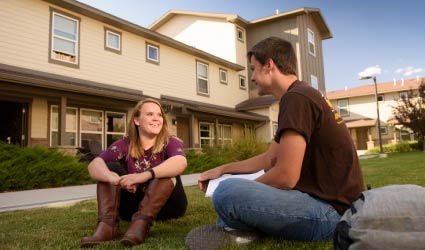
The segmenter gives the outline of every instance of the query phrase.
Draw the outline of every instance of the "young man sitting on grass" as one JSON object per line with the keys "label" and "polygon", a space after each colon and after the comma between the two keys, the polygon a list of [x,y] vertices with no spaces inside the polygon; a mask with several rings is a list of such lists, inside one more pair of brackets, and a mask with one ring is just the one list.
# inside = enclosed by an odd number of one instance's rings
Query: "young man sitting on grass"
{"label": "young man sitting on grass", "polygon": [[225,174],[254,173],[262,169],[266,173],[253,181],[236,178],[228,179],[220,182],[212,197],[212,201],[219,218],[217,225],[206,225],[194,229],[186,236],[186,244],[190,250],[203,249],[216,249],[227,244],[247,244],[263,235],[278,237],[288,240],[311,241],[331,240],[336,224],[351,202],[358,198],[364,187],[362,175],[355,147],[345,123],[329,101],[318,91],[305,82],[299,81],[296,74],[296,55],[290,43],[279,38],[271,37],[257,43],[248,53],[252,74],[251,79],[258,87],[259,96],[270,94],[280,101],[279,107],[278,128],[273,141],[266,152],[243,161],[223,165],[202,173],[199,179],[200,189],[205,192],[209,181]]}

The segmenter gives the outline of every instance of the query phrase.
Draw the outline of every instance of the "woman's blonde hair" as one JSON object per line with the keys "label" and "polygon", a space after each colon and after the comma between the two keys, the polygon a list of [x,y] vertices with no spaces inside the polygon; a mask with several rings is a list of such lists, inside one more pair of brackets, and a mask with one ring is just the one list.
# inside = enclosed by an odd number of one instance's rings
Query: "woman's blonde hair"
{"label": "woman's blonde hair", "polygon": [[141,113],[142,106],[146,103],[153,103],[159,106],[163,119],[163,123],[162,128],[156,139],[152,150],[152,154],[156,154],[163,150],[164,147],[168,144],[169,136],[168,126],[164,111],[161,105],[157,100],[151,98],[147,98],[138,102],[133,109],[132,113],[131,118],[128,124],[128,134],[130,143],[129,146],[129,157],[136,158],[136,159],[144,156],[144,150],[142,146],[141,142],[139,138],[138,126],[134,122],[134,118],[139,117]]}

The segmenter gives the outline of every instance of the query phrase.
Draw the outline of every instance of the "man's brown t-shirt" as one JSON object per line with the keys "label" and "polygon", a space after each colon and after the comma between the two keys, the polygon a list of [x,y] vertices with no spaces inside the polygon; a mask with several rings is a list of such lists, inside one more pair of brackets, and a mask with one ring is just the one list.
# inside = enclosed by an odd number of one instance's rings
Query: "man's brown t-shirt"
{"label": "man's brown t-shirt", "polygon": [[284,131],[289,130],[295,131],[304,137],[307,144],[302,166],[300,178],[294,189],[304,192],[328,202],[341,214],[349,207],[350,203],[359,197],[360,193],[364,188],[362,173],[360,168],[356,150],[346,125],[329,100],[323,97],[321,93],[304,82],[295,81],[281,99],[280,104],[278,127],[275,137],[275,141],[279,143],[281,135]]}

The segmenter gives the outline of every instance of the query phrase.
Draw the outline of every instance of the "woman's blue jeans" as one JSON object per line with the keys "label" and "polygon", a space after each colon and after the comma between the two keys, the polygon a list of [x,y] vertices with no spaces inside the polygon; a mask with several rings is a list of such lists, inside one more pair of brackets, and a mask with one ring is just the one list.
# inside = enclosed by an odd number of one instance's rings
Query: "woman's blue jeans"
{"label": "woman's blue jeans", "polygon": [[270,236],[279,237],[290,240],[309,241],[328,240],[332,239],[333,233],[336,226],[341,217],[333,207],[327,203],[319,199],[302,192],[295,190],[282,190],[254,181],[238,178],[231,178],[221,182],[213,194],[212,201],[215,209],[219,217],[218,224],[223,227],[227,226],[231,228],[243,231],[251,231],[256,230]]}

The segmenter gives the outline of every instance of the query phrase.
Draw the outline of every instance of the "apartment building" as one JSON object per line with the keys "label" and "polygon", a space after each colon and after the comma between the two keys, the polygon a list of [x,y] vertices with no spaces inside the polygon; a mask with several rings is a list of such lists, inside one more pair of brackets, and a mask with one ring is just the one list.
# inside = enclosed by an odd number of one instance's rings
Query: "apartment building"
{"label": "apartment building", "polygon": [[[370,84],[342,90],[331,91],[327,93],[327,97],[344,120],[349,129],[354,142],[358,150],[368,150],[373,148],[379,146],[379,140],[377,116],[377,106],[375,94],[375,86],[373,82]],[[415,79],[402,80],[377,84],[377,97],[378,101],[382,144],[395,143],[401,140],[414,140],[413,133],[409,129],[399,125],[393,115],[394,109],[402,98],[407,98],[409,91],[417,91],[420,84],[420,78]]]}
{"label": "apartment building", "polygon": [[[115,140],[125,135],[130,109],[142,98],[151,97],[159,100],[166,110],[171,132],[183,139],[186,148],[197,148],[231,142],[248,131],[254,133],[261,139],[268,141],[272,138],[272,127],[276,118],[276,108],[258,106],[259,102],[250,100],[246,54],[248,43],[247,28],[251,24],[236,15],[226,21],[233,28],[217,29],[235,31],[211,38],[216,41],[228,39],[215,50],[209,50],[200,43],[193,45],[152,29],[147,29],[74,0],[2,0],[0,4],[0,84],[0,110],[3,121],[0,132],[0,140],[25,146],[39,145],[72,149],[89,149],[92,144],[98,144],[103,150]],[[321,57],[321,35],[316,35],[314,41],[316,56]],[[318,18],[324,23],[319,11],[314,9],[311,26],[311,31],[318,29],[313,21]],[[207,36],[210,32],[209,26],[205,26],[201,34]],[[324,87],[324,81],[316,86]],[[311,16],[308,11],[301,15]],[[222,53],[223,49],[232,53]]]}
{"label": "apartment building", "polygon": [[[319,9],[313,8],[300,8],[289,11],[250,21],[244,19],[237,15],[231,14],[223,14],[174,10],[169,11],[148,27],[151,30],[156,31],[186,44],[215,55],[237,64],[246,66],[239,73],[237,81],[239,88],[248,90],[250,98],[236,105],[235,110],[256,113],[267,117],[271,120],[264,125],[256,127],[256,133],[259,138],[263,138],[267,141],[271,140],[277,128],[278,101],[271,96],[258,97],[255,84],[250,79],[250,74],[248,62],[246,55],[249,49],[261,40],[271,36],[279,37],[291,42],[296,52],[298,61],[297,74],[299,79],[307,82],[322,92],[326,93],[324,73],[322,41],[333,37]],[[226,74],[223,69],[219,74]]]}

